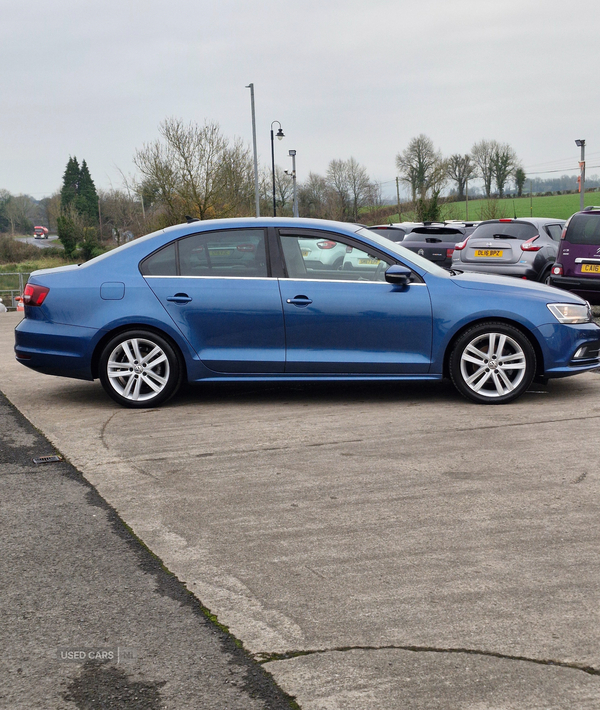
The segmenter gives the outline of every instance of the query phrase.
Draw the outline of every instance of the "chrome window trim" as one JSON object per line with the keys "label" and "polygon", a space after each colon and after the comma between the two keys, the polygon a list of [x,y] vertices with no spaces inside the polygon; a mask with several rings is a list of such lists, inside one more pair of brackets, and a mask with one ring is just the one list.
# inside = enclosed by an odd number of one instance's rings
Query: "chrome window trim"
{"label": "chrome window trim", "polygon": [[[173,275],[144,275],[143,279],[197,279],[222,280],[226,279],[243,280],[278,280],[286,282],[293,282],[312,283],[316,282],[323,283],[353,283],[367,285],[394,285],[384,281],[349,280],[335,279],[312,279],[276,277],[224,276],[195,276]],[[410,286],[427,286],[422,282],[415,282],[406,284]]]}
{"label": "chrome window trim", "polygon": [[584,263],[592,263],[597,264],[595,263],[600,263],[600,258],[587,258],[585,257],[581,258],[581,257],[575,259],[575,263],[579,264]]}

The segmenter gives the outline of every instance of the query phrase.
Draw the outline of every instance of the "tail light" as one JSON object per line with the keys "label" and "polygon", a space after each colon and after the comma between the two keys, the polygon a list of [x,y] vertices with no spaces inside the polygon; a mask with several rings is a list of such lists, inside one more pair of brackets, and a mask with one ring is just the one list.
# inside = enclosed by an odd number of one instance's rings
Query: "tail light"
{"label": "tail light", "polygon": [[251,252],[255,251],[255,245],[253,244],[241,244],[236,246],[238,251],[247,252]]}
{"label": "tail light", "polygon": [[526,252],[530,252],[539,251],[542,247],[542,245],[535,245],[534,243],[540,235],[536,235],[536,236],[522,243],[520,247],[522,251]]}
{"label": "tail light", "polygon": [[552,275],[557,276],[563,276],[564,271],[562,265],[558,263],[555,263],[552,267],[551,271]]}
{"label": "tail light", "polygon": [[49,288],[43,286],[31,284],[28,283],[25,287],[22,298],[24,305],[33,306],[41,306],[49,291]]}
{"label": "tail light", "polygon": [[564,240],[566,235],[567,230],[567,226],[566,224],[563,228],[561,235],[561,240]]}
{"label": "tail light", "polygon": [[459,243],[455,244],[453,252],[454,251],[459,251],[463,250],[466,246],[469,239],[469,237],[468,237]]}
{"label": "tail light", "polygon": [[451,258],[453,254],[454,250],[454,247],[450,248],[447,248],[446,251],[446,258]]}
{"label": "tail light", "polygon": [[324,250],[328,250],[333,248],[337,246],[337,242],[333,241],[325,240],[323,241],[317,242],[317,247]]}

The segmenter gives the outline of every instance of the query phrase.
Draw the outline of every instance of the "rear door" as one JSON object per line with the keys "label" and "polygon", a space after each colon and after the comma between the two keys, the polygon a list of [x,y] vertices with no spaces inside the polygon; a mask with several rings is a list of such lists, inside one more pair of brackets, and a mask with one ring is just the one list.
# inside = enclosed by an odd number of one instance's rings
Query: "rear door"
{"label": "rear door", "polygon": [[207,368],[220,373],[271,373],[284,372],[285,342],[282,305],[277,278],[271,278],[267,263],[265,231],[261,229],[242,229],[198,233],[171,243],[145,260],[140,266],[148,284]]}

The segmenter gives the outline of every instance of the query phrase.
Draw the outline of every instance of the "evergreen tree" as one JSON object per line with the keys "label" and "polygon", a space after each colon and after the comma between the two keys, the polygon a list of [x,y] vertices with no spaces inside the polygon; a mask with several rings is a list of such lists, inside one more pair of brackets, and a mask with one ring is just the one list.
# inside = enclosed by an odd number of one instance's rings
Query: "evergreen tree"
{"label": "evergreen tree", "polygon": [[78,212],[88,223],[93,224],[97,222],[99,218],[98,209],[98,195],[85,160],[83,160],[79,174],[77,193],[75,202],[75,206]]}
{"label": "evergreen tree", "polygon": [[80,168],[76,157],[70,157],[66,167],[63,179],[63,185],[61,191],[61,210],[64,211],[75,204],[78,193],[80,174]]}

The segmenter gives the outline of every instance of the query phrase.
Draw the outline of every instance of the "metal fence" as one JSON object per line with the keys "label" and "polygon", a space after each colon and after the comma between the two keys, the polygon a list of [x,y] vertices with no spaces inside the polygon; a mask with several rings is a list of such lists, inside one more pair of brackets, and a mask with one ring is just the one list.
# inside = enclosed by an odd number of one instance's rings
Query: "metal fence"
{"label": "metal fence", "polygon": [[0,273],[0,297],[7,310],[16,310],[18,303],[16,299],[22,295],[30,273],[13,272],[15,273]]}

